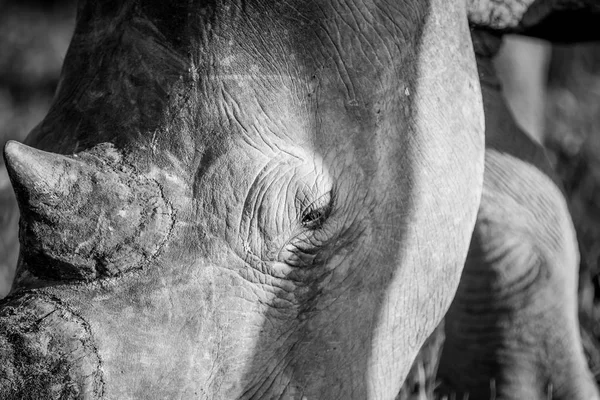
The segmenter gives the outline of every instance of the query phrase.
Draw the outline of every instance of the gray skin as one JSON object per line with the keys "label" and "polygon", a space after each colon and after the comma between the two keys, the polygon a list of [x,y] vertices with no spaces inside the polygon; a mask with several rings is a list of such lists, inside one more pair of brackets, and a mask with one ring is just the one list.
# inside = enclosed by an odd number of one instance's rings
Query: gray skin
{"label": "gray skin", "polygon": [[[21,212],[21,250],[15,288],[0,310],[0,398],[17,398],[386,399],[394,399],[420,346],[445,313],[455,293],[477,216],[484,173],[483,108],[467,21],[505,31],[528,29],[527,13],[512,12],[507,20],[494,17],[509,2],[385,1],[218,2],[174,5],[134,0],[80,3],[77,26],[52,109],[27,140],[29,147],[12,142],[5,147],[5,158]],[[556,320],[572,327],[575,311],[565,302],[565,309]],[[566,279],[559,290],[575,290]]]}
{"label": "gray skin", "polygon": [[486,123],[486,142],[484,184],[480,208],[467,260],[456,296],[446,316],[445,325],[446,340],[440,362],[438,377],[442,383],[438,393],[473,399],[600,399],[594,380],[587,366],[580,337],[577,308],[578,254],[576,238],[566,203],[543,149],[517,126],[504,98],[491,60],[500,43],[486,34],[475,31],[474,41],[482,90]]}
{"label": "gray skin", "polygon": [[445,0],[389,2],[299,1],[168,5],[146,1],[80,3],[76,32],[65,61],[57,96],[48,115],[26,140],[30,147],[12,142],[5,147],[5,158],[21,211],[21,252],[15,288],[0,310],[0,398],[209,399],[394,399],[420,346],[444,314],[457,287],[478,208],[483,175],[483,117],[477,77],[464,4]]}

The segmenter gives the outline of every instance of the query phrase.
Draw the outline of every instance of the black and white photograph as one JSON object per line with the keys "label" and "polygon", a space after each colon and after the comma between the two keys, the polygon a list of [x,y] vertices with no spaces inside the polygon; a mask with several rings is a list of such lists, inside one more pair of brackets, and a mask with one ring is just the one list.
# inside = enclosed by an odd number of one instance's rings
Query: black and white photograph
{"label": "black and white photograph", "polygon": [[0,0],[0,400],[600,400],[600,0]]}

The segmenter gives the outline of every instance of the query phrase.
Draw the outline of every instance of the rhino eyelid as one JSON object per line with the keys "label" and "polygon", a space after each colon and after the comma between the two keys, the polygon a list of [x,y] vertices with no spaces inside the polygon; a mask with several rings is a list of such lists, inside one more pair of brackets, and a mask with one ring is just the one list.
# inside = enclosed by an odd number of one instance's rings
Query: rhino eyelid
{"label": "rhino eyelid", "polygon": [[[319,229],[331,214],[334,196],[331,191],[329,191],[305,207],[301,214],[301,225],[312,230]],[[327,199],[328,200],[326,204],[321,204]]]}

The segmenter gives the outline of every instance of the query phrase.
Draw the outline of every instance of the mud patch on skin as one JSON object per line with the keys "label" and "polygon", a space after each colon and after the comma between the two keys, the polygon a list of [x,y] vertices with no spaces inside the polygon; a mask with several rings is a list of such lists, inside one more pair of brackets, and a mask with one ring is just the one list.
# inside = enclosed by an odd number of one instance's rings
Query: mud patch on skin
{"label": "mud patch on skin", "polygon": [[[104,144],[75,156],[63,156],[20,146],[13,156],[8,156],[11,179],[17,195],[21,212],[20,235],[22,246],[21,262],[17,280],[27,271],[40,278],[67,280],[89,280],[117,276],[131,270],[141,268],[154,258],[168,238],[173,226],[174,218],[172,207],[166,199],[158,182],[145,176],[123,161],[122,157],[110,144]],[[11,158],[15,160],[11,169],[10,162]]]}
{"label": "mud patch on skin", "polygon": [[29,293],[17,297],[13,297],[0,302],[0,356],[3,361],[0,367],[0,398],[9,400],[14,399],[38,399],[42,398],[63,399],[85,398],[90,399],[99,399],[103,397],[104,385],[100,359],[90,333],[90,328],[84,321],[56,299],[37,293]]}

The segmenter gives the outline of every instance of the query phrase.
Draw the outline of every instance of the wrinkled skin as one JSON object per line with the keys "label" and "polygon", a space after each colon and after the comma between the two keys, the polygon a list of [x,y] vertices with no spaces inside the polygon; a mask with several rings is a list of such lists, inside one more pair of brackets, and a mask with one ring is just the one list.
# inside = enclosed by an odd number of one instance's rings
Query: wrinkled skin
{"label": "wrinkled skin", "polygon": [[[248,2],[170,6],[133,0],[123,5],[89,2],[80,4],[77,28],[67,56],[56,99],[46,119],[29,135],[28,144],[44,151],[9,142],[4,152],[21,211],[21,257],[14,290],[0,312],[0,398],[74,398],[339,399],[394,398],[420,345],[443,316],[456,289],[479,204],[483,172],[483,121],[475,66],[463,4],[438,0],[430,2]],[[457,94],[465,103],[451,101]]]}

